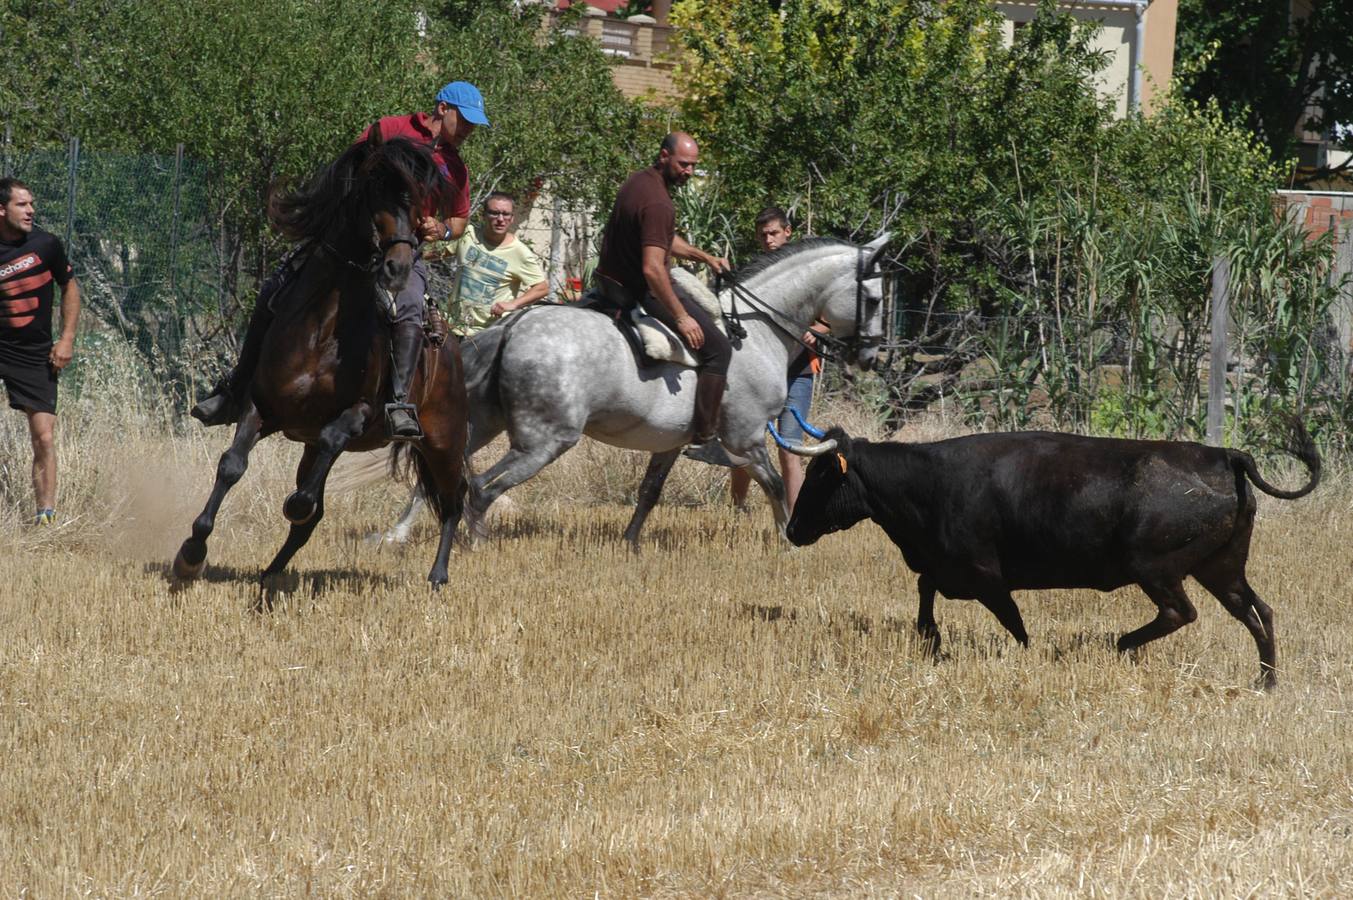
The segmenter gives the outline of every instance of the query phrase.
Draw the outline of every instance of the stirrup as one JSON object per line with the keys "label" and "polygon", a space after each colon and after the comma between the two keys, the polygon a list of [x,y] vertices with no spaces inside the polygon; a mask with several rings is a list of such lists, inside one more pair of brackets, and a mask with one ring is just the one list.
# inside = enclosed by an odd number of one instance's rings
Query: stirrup
{"label": "stirrup", "polygon": [[[415,405],[405,402],[390,402],[384,406],[387,434],[390,439],[396,441],[414,441],[421,440],[424,436],[416,411]],[[401,412],[406,413],[409,421],[414,426],[414,432],[397,432],[395,428],[395,415]]]}
{"label": "stirrup", "polygon": [[750,459],[733,454],[727,451],[716,436],[705,441],[691,444],[683,451],[683,455],[688,458],[711,465],[732,468],[739,468],[750,464]]}

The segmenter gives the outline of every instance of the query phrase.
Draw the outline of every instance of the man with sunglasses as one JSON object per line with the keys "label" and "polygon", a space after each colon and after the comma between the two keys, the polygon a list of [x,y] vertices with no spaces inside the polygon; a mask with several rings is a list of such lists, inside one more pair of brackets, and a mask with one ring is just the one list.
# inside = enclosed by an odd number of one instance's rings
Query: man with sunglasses
{"label": "man with sunglasses", "polygon": [[495,191],[482,203],[483,221],[479,228],[468,229],[458,240],[436,245],[426,252],[428,258],[456,257],[459,268],[451,301],[454,330],[462,336],[473,335],[498,318],[543,299],[549,291],[544,271],[535,253],[511,231],[515,216],[515,200],[510,194]]}

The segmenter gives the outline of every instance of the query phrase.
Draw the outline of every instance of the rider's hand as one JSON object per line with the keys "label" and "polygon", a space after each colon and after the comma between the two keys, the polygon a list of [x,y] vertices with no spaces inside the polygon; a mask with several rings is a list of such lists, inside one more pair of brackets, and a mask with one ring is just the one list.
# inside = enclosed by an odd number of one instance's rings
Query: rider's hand
{"label": "rider's hand", "polygon": [[49,362],[53,369],[59,371],[65,368],[71,361],[73,357],[73,340],[63,338],[55,343],[49,354]]}
{"label": "rider's hand", "polygon": [[685,343],[693,350],[699,350],[704,342],[703,332],[698,322],[692,316],[684,316],[676,320],[677,329]]}
{"label": "rider's hand", "polygon": [[716,273],[723,273],[731,270],[731,266],[728,259],[724,257],[711,257],[708,263],[708,267]]}
{"label": "rider's hand", "polygon": [[817,333],[811,330],[807,330],[802,336],[802,340],[808,347],[816,347],[818,337]]}
{"label": "rider's hand", "polygon": [[426,242],[440,241],[445,239],[446,229],[445,225],[434,216],[426,216],[420,222],[418,228],[419,234],[421,239]]}
{"label": "rider's hand", "polygon": [[498,301],[493,303],[490,309],[490,315],[495,318],[501,317],[515,308],[508,301]]}

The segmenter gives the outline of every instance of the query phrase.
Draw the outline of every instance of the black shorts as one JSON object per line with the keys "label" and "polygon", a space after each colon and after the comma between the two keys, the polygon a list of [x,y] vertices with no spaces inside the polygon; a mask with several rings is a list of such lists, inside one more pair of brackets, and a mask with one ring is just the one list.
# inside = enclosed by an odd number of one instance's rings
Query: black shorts
{"label": "black shorts", "polygon": [[38,355],[12,351],[0,345],[0,379],[7,389],[11,408],[27,411],[56,413],[58,372],[51,365],[46,354]]}

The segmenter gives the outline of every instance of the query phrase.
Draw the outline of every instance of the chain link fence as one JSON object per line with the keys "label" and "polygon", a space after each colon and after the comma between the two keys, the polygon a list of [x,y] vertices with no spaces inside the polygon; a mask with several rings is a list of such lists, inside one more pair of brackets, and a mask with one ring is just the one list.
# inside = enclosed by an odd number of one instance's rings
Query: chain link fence
{"label": "chain link fence", "polygon": [[[74,139],[66,147],[16,150],[7,135],[3,147],[3,171],[28,183],[34,195],[38,226],[62,238],[80,286],[85,313],[82,346],[86,357],[107,340],[121,340],[133,346],[149,373],[165,383],[183,383],[196,367],[211,369],[222,336],[231,332],[239,312],[227,268],[239,268],[239,244],[211,214],[208,167],[185,157],[181,149],[174,155],[92,153]],[[71,368],[65,384],[78,391],[81,366]]]}

